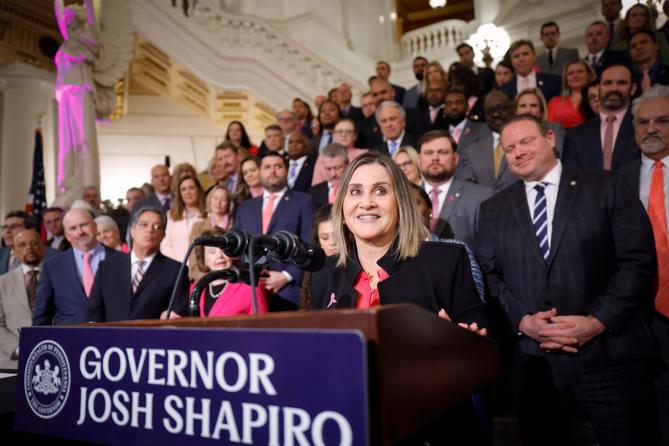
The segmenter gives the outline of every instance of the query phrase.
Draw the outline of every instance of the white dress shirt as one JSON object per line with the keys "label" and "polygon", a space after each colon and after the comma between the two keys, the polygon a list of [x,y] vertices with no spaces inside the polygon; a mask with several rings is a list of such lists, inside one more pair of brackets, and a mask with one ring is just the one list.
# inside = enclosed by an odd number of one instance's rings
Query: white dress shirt
{"label": "white dress shirt", "polygon": [[[288,177],[287,182],[288,180],[288,187],[292,189],[294,186],[296,180],[300,173],[305,161],[307,158],[306,154],[300,158],[296,160],[289,160]],[[294,168],[294,176],[291,177],[291,173]]]}
{"label": "white dress shirt", "polygon": [[559,183],[562,171],[561,163],[558,159],[556,164],[541,181],[524,181],[526,195],[530,218],[532,221],[537,192],[534,188],[537,184],[542,183],[546,185],[544,192],[546,197],[547,215],[547,232],[549,247],[551,246],[552,236],[552,223],[554,216],[557,197],[558,193]]}
{"label": "white dress shirt", "polygon": [[145,275],[152,262],[156,256],[157,252],[152,254],[153,255],[148,256],[143,259],[141,259],[136,255],[134,251],[131,251],[131,282],[135,275],[139,267],[139,261],[142,260],[145,262],[143,266],[143,274]]}

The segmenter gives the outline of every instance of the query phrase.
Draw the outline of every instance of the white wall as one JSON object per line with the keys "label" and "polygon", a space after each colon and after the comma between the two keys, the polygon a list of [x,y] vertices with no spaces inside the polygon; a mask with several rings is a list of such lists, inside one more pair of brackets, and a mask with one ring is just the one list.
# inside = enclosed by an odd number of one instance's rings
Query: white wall
{"label": "white wall", "polygon": [[196,114],[187,108],[166,98],[146,95],[131,95],[129,98],[128,115],[116,121],[98,124],[98,136],[101,164],[101,198],[114,200],[124,197],[127,189],[150,181],[150,170],[153,165],[163,163],[165,156],[171,156],[172,166],[182,162],[192,163],[199,172],[205,169],[214,152],[215,145],[222,141],[226,126],[212,123]]}

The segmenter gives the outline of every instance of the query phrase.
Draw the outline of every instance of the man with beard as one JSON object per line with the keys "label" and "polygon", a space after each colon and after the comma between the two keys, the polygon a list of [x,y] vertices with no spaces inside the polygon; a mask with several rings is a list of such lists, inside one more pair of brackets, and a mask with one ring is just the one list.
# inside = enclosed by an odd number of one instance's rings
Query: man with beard
{"label": "man with beard", "polygon": [[20,266],[5,274],[0,277],[0,368],[17,369],[19,334],[22,327],[30,326],[32,322],[32,311],[35,301],[35,295],[42,261],[45,251],[45,247],[40,238],[39,234],[33,229],[22,229],[15,235],[13,249]]}
{"label": "man with beard", "polygon": [[632,70],[629,66],[621,64],[614,64],[604,70],[600,78],[600,91],[599,95],[600,109],[598,116],[577,127],[568,130],[564,144],[563,161],[566,166],[584,169],[595,169],[616,170],[640,158],[639,149],[634,139],[634,134],[632,114],[629,110],[630,98],[636,91]]}
{"label": "man with beard", "polygon": [[428,63],[428,60],[422,56],[418,56],[413,59],[412,67],[415,77],[418,83],[406,91],[404,97],[402,106],[406,109],[417,108],[419,99],[424,92],[424,73]]}
{"label": "man with beard", "polygon": [[420,169],[425,181],[423,187],[430,198],[432,205],[432,215],[429,226],[430,232],[445,239],[449,224],[456,239],[469,243],[474,242],[477,226],[478,214],[480,203],[492,196],[494,191],[490,188],[453,178],[459,159],[457,151],[457,144],[449,133],[444,130],[432,130],[423,135],[419,142],[419,155],[418,160]]}
{"label": "man with beard", "polygon": [[437,129],[443,129],[446,125],[444,114],[444,102],[446,94],[446,86],[443,80],[438,79],[428,83],[426,89],[426,97],[428,108],[407,109],[407,130],[417,135],[421,135],[430,130]]}
{"label": "man with beard", "polygon": [[[160,244],[164,237],[167,220],[159,208],[146,207],[137,210],[130,228],[133,243],[130,255],[113,256],[100,264],[89,299],[86,306],[87,321],[97,322],[159,318],[162,312],[167,309],[173,288],[175,284],[181,264],[159,253]],[[182,313],[186,308],[188,296],[188,277],[184,275],[179,283],[175,301],[174,310],[177,314]]]}
{"label": "man with beard", "polygon": [[667,223],[669,222],[669,130],[669,86],[654,86],[633,103],[632,110],[634,117],[635,137],[642,153],[640,160],[635,161],[623,170],[630,180],[633,187],[648,212],[653,229],[658,266],[658,277],[655,290],[655,307],[652,328],[660,345],[662,358],[665,365],[664,371],[655,381],[658,404],[658,412],[664,445],[669,445],[669,426],[665,420],[669,420],[669,235]]}
{"label": "man with beard", "polygon": [[500,129],[513,117],[513,103],[507,95],[498,90],[494,90],[486,96],[484,103],[485,120],[490,132],[477,142],[461,149],[459,165],[456,170],[455,177],[459,179],[474,182],[493,189],[498,192],[516,181],[517,177],[508,169],[500,141]]}
{"label": "man with beard", "polygon": [[333,142],[333,131],[336,124],[342,116],[338,105],[333,100],[325,100],[318,109],[318,118],[321,129],[321,133],[319,137],[315,137],[312,142],[311,153],[314,158],[318,156],[327,145]]}
{"label": "man with beard", "polygon": [[491,132],[485,123],[474,121],[467,119],[468,105],[468,99],[461,90],[451,89],[446,93],[444,113],[446,121],[448,125],[448,131],[458,145],[460,151],[484,138],[489,136]]}
{"label": "man with beard", "polygon": [[[264,190],[262,196],[244,201],[239,206],[236,217],[236,226],[254,235],[269,234],[284,230],[294,233],[302,240],[312,240],[314,204],[309,194],[287,189],[287,168],[284,158],[273,152],[269,152],[261,159],[260,178]],[[303,272],[295,266],[287,263],[274,262],[261,275],[261,282],[270,294],[269,305],[270,311],[296,310],[300,301],[300,288]]]}
{"label": "man with beard", "polygon": [[86,302],[91,293],[95,275],[99,265],[102,261],[113,256],[123,256],[124,254],[113,249],[105,248],[102,244],[98,243],[96,238],[97,226],[90,212],[83,209],[71,209],[65,215],[63,221],[65,232],[65,236],[71,244],[72,248],[46,260],[38,283],[35,307],[33,313],[33,325],[56,325],[86,322]]}

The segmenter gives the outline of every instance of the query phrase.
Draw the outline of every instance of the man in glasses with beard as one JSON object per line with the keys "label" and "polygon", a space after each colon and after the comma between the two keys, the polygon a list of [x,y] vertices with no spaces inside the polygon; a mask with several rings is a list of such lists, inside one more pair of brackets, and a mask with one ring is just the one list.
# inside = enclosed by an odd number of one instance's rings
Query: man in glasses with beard
{"label": "man in glasses with beard", "polygon": [[639,158],[639,148],[635,141],[632,114],[629,109],[631,98],[637,90],[632,68],[624,64],[613,64],[603,70],[599,83],[600,91],[599,95],[600,111],[598,116],[575,128],[568,130],[564,144],[563,163],[567,166],[590,170],[595,169],[616,170],[635,161]]}

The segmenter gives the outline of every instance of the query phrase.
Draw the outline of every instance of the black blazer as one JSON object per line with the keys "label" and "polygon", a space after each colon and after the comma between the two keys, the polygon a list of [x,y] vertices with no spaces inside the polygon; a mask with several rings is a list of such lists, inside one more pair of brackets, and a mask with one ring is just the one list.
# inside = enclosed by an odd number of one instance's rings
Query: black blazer
{"label": "black blazer", "polygon": [[[423,242],[417,257],[398,261],[393,254],[394,246],[377,263],[389,274],[388,278],[377,285],[382,304],[413,303],[435,313],[444,308],[453,322],[476,322],[481,326],[487,326],[484,303],[480,299],[473,281],[469,260],[463,245],[438,242]],[[323,269],[311,275],[311,305],[313,309],[340,308],[355,308],[358,294],[353,286],[361,268],[354,247],[345,267],[335,267],[337,257],[333,256],[328,258]]]}
{"label": "black blazer", "polygon": [[[64,237],[63,237],[57,249],[57,251],[61,251],[62,252],[68,250],[71,246],[70,242]],[[53,238],[51,238],[47,240],[45,245],[50,247],[53,242]]]}
{"label": "black blazer", "polygon": [[[613,50],[607,48],[597,62],[593,68],[598,76],[609,66],[613,64],[622,64],[631,65],[631,61],[629,57],[629,53],[627,51]],[[589,63],[587,59],[590,55],[586,55],[585,61]]]}
{"label": "black blazer", "polygon": [[[405,132],[400,144],[397,148],[398,149],[404,146],[411,146],[418,150],[418,145],[419,137],[411,133]],[[389,150],[387,141],[383,141],[380,145],[378,145],[373,149],[383,153],[389,155]]]}
{"label": "black blazer", "polygon": [[[157,252],[155,257],[146,271],[135,293],[132,292],[131,279],[131,257],[127,255],[120,255],[111,257],[100,263],[90,297],[87,302],[86,308],[87,320],[95,322],[143,319],[156,319],[160,317],[161,312],[167,309],[172,290],[181,264]],[[178,285],[174,311],[180,314],[184,314],[187,304],[189,285],[186,273]]]}
{"label": "black blazer", "polygon": [[[445,117],[443,107],[438,114],[433,124],[430,119],[430,113],[429,108],[418,108],[414,109],[409,109],[406,111],[407,115],[406,120],[406,131],[417,136],[421,136],[428,131],[436,129],[443,129],[448,130],[448,124]],[[415,145],[414,148],[419,149]]]}
{"label": "black blazer", "polygon": [[[519,181],[484,202],[480,210],[477,255],[489,287],[489,296],[500,304],[512,332],[516,334],[521,317],[555,307],[561,315],[593,315],[609,329],[582,348],[574,360],[592,364],[607,364],[644,358],[656,352],[655,342],[644,317],[651,313],[653,302],[653,281],[656,269],[653,234],[647,215],[639,199],[622,175],[605,171],[582,172],[564,167],[562,172],[554,215],[549,258],[544,262],[532,224],[523,181]],[[516,337],[521,353],[542,356],[546,354],[532,338]]]}
{"label": "black blazer", "polygon": [[374,114],[369,117],[361,120],[357,122],[358,138],[355,146],[359,148],[366,148],[370,149],[375,147],[383,142],[383,138]]}
{"label": "black blazer", "polygon": [[[536,73],[537,83],[537,88],[541,91],[545,98],[546,102],[549,102],[551,98],[560,95],[561,91],[561,78],[552,74],[540,73]],[[500,88],[500,90],[513,100],[515,100],[517,93],[517,76],[514,76],[512,80]]]}
{"label": "black blazer", "polygon": [[293,186],[291,190],[302,192],[307,192],[311,188],[311,184],[313,176],[315,161],[313,158],[308,157],[303,164]]}
{"label": "black blazer", "polygon": [[350,105],[347,114],[342,108],[341,111],[341,116],[350,119],[354,121],[358,121],[364,119],[364,116],[362,112],[361,108],[351,105]]}
{"label": "black blazer", "polygon": [[[562,161],[567,166],[586,170],[595,169],[603,169],[603,158],[600,126],[601,118],[597,116],[575,128],[568,129],[565,137]],[[633,117],[629,109],[624,117],[614,145],[612,161],[612,170],[618,169],[640,158],[640,150],[634,139]]]}
{"label": "black blazer", "polygon": [[315,204],[317,208],[328,204],[329,192],[329,188],[328,183],[329,182],[325,181],[320,183],[313,186],[309,191]]}

